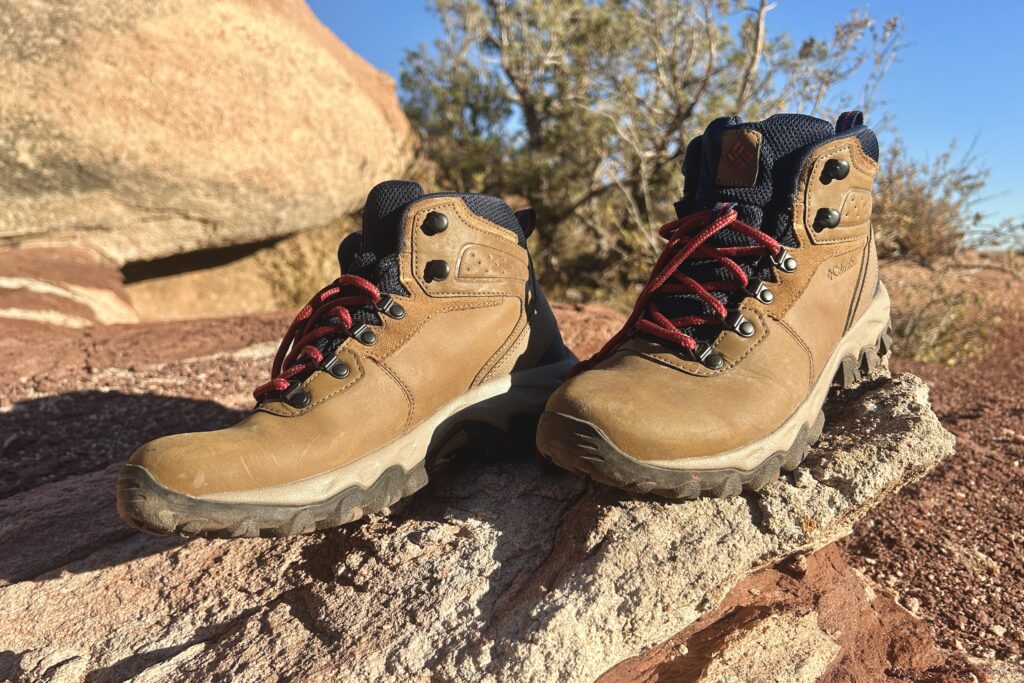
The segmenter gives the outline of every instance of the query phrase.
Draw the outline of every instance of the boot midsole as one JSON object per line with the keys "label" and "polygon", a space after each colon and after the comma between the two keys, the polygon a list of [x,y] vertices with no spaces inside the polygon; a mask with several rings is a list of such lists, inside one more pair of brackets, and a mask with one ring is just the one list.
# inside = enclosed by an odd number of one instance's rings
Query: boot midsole
{"label": "boot midsole", "polygon": [[[641,460],[630,456],[607,438],[597,425],[589,425],[594,429],[623,456],[654,471],[660,469],[693,471],[731,469],[743,471],[753,471],[774,453],[787,451],[793,444],[802,428],[813,424],[825,401],[833,379],[843,359],[849,356],[857,359],[862,348],[872,347],[889,326],[890,302],[885,286],[881,286],[868,308],[840,340],[825,364],[814,386],[805,399],[784,423],[772,433],[755,442],[727,452],[704,456],[659,460]],[[564,415],[571,420],[579,420],[568,415]]]}
{"label": "boot midsole", "polygon": [[204,501],[274,505],[307,505],[324,500],[353,485],[368,488],[390,467],[399,465],[407,472],[423,461],[457,425],[463,422],[484,422],[508,431],[510,418],[521,415],[539,415],[548,398],[576,361],[571,357],[562,361],[529,369],[487,382],[455,398],[407,433],[388,444],[348,464],[325,473],[293,482],[258,489],[217,493],[195,497]]}

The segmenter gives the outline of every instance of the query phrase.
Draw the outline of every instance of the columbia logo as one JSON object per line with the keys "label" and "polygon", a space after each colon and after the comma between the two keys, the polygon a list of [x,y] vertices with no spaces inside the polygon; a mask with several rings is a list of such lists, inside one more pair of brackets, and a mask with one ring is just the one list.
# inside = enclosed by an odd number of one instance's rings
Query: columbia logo
{"label": "columbia logo", "polygon": [[750,145],[741,140],[736,140],[731,146],[726,153],[727,160],[734,166],[739,167],[747,164],[753,159],[753,151]]}
{"label": "columbia logo", "polygon": [[846,261],[830,268],[826,271],[828,279],[832,280],[842,275],[850,270],[856,264],[856,259],[851,258]]}

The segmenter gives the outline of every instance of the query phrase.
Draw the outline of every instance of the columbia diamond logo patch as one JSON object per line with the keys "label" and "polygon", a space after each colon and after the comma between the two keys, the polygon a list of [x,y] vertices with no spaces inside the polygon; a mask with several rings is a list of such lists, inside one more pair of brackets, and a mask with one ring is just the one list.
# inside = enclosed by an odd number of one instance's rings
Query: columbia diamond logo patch
{"label": "columbia diamond logo patch", "polygon": [[735,166],[742,166],[749,163],[753,157],[753,151],[747,142],[740,140],[736,140],[729,149],[726,154],[728,161]]}
{"label": "columbia diamond logo patch", "polygon": [[759,131],[746,129],[734,129],[724,131],[721,138],[721,153],[716,176],[716,183],[722,187],[753,187],[756,183],[759,164],[759,155],[762,138]]}

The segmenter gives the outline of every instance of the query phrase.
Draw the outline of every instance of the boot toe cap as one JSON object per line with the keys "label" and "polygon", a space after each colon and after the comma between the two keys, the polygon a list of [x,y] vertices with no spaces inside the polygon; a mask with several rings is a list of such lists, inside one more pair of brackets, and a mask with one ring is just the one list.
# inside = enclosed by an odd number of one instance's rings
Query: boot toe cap
{"label": "boot toe cap", "polygon": [[756,415],[739,411],[728,389],[735,379],[724,378],[693,377],[673,368],[636,356],[626,356],[573,377],[553,394],[546,407],[547,411],[588,423],[623,454],[635,460],[651,462],[686,459],[715,455],[749,442],[768,429],[777,418],[763,411]]}
{"label": "boot toe cap", "polygon": [[223,439],[225,430],[214,432],[177,434],[159,438],[142,445],[130,457],[127,463],[144,468],[158,484],[177,493],[193,496],[225,491],[244,487],[247,475],[245,466],[240,457],[231,457],[233,452],[239,455],[237,442],[233,444],[234,439]]}

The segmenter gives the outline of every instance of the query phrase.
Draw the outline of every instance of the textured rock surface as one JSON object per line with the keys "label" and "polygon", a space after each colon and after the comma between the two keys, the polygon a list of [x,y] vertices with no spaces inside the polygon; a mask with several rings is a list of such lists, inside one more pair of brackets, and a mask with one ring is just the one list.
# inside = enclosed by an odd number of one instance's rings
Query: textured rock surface
{"label": "textured rock surface", "polygon": [[76,2],[0,0],[0,63],[4,92],[0,102],[0,244],[38,240],[83,242],[93,246],[119,264],[226,245],[255,242],[327,222],[360,207],[369,188],[377,181],[403,172],[409,160],[409,126],[400,109],[392,80],[363,61],[321,25],[301,0],[160,0],[153,2],[90,0]]}
{"label": "textured rock surface", "polygon": [[[804,680],[834,683],[893,680],[950,682],[984,680],[991,667],[970,662],[963,654],[943,652],[936,646],[930,627],[898,604],[892,596],[851,567],[840,544],[831,544],[809,555],[800,555],[754,573],[740,581],[717,607],[668,640],[612,668],[602,676],[599,683],[626,683],[665,681],[688,681],[692,683],[774,681],[781,683]],[[991,674],[989,680],[1002,680]]]}
{"label": "textured rock surface", "polygon": [[776,681],[788,681],[792,683],[814,683],[819,680],[840,649],[834,639],[817,625],[817,616],[811,613],[800,616],[783,613],[768,615],[746,628],[730,632],[723,637],[719,649],[703,671],[701,680],[711,683],[741,682],[746,683],[772,683]]}
{"label": "textured rock surface", "polygon": [[[709,611],[751,570],[839,538],[881,496],[924,473],[952,449],[952,440],[929,411],[925,385],[911,376],[881,379],[842,394],[833,402],[823,440],[795,479],[782,478],[757,495],[679,504],[627,496],[537,465],[529,453],[489,458],[483,449],[472,449],[394,513],[323,534],[287,540],[183,541],[138,535],[120,524],[112,507],[116,465],[139,440],[163,432],[224,424],[246,403],[245,392],[260,380],[284,317],[98,329],[76,355],[77,338],[55,339],[66,360],[63,375],[42,363],[14,388],[0,423],[8,443],[2,458],[16,470],[33,465],[35,473],[0,501],[0,546],[18,551],[0,554],[0,674],[61,680],[208,678],[229,673],[239,680],[262,680],[270,676],[367,680],[592,680],[615,664],[669,638]],[[558,309],[572,343],[594,344],[615,321],[614,313],[563,308]],[[82,449],[88,469],[57,457],[71,443]],[[47,456],[59,463],[47,473]]]}
{"label": "textured rock surface", "polygon": [[72,246],[55,248],[24,248],[0,249],[0,334],[8,335],[33,331],[44,332],[53,327],[79,329],[98,324],[134,323],[138,321],[138,316],[123,286],[121,273],[92,251]]}

